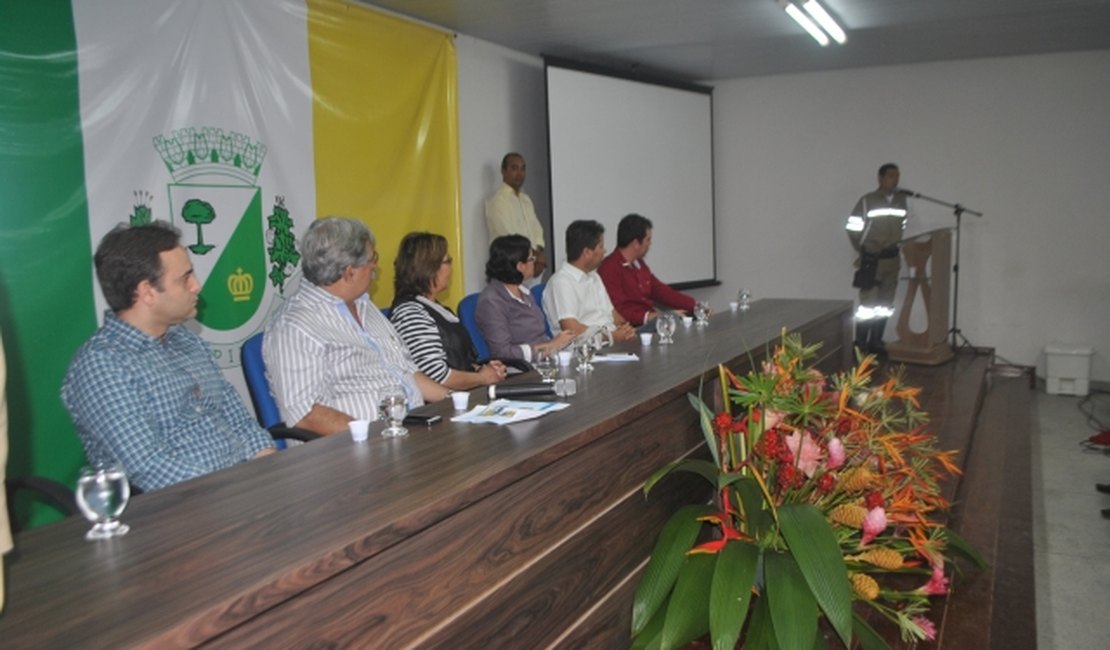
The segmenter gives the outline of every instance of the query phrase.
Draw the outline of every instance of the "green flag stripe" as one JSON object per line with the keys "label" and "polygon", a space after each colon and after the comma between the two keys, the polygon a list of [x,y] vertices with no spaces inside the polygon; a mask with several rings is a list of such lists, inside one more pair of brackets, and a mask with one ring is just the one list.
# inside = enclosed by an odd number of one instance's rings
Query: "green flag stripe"
{"label": "green flag stripe", "polygon": [[[72,485],[84,454],[58,396],[59,386],[73,353],[95,328],[90,251],[80,118],[74,24],[69,2],[0,0],[0,126],[0,320],[7,359],[10,454],[7,475],[34,474],[48,476]],[[57,518],[45,509],[34,514],[33,525]]]}

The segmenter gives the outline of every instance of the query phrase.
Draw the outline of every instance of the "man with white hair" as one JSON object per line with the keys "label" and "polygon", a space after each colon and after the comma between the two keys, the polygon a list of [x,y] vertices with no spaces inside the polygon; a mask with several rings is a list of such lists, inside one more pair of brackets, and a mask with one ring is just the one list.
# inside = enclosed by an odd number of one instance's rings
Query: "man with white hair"
{"label": "man with white hair", "polygon": [[263,356],[272,389],[285,423],[325,435],[346,430],[352,419],[374,419],[382,393],[394,386],[404,391],[410,408],[445,398],[450,391],[419,371],[394,328],[367,296],[378,265],[375,237],[365,223],[346,217],[324,217],[311,224],[301,243],[303,283],[267,325],[263,339]]}

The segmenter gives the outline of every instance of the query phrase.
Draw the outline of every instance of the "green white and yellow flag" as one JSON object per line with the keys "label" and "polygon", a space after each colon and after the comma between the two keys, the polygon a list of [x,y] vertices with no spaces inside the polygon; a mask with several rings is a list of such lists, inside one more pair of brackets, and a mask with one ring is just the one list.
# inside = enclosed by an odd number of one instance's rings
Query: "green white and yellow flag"
{"label": "green white and yellow flag", "polygon": [[[372,297],[385,306],[392,298],[392,259],[401,235],[415,229],[445,234],[459,260],[459,208],[455,54],[452,35],[339,0],[100,0],[45,1],[0,0],[0,201],[0,320],[9,367],[12,474],[35,473],[70,481],[81,462],[80,448],[57,394],[69,358],[96,327],[105,306],[92,273],[91,254],[100,238],[117,223],[167,220],[180,228],[202,286],[201,311],[193,327],[212,344],[219,364],[239,384],[238,351],[244,340],[257,331],[299,279],[298,237],[317,215],[340,214],[364,219],[375,231],[384,265]],[[457,273],[452,298],[461,298],[461,273]]]}

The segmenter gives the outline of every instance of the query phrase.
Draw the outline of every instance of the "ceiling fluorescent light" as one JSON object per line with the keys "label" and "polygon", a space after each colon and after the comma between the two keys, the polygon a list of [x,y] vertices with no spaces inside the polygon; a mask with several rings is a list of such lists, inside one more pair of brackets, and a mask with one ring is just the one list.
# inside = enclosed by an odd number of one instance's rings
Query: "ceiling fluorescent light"
{"label": "ceiling fluorescent light", "polygon": [[844,31],[833,18],[817,0],[809,0],[803,4],[803,8],[825,31],[834,40],[839,44],[844,44],[846,40],[846,35]]}
{"label": "ceiling fluorescent light", "polygon": [[802,27],[822,46],[827,46],[830,42],[828,36],[804,13],[792,2],[785,4],[784,8],[787,14],[797,22]]}

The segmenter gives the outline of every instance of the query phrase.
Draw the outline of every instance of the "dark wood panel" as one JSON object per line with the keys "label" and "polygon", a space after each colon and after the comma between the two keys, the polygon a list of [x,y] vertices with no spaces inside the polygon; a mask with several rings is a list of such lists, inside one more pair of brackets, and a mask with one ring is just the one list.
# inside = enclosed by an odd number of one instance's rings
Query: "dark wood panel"
{"label": "dark wood panel", "polygon": [[[318,642],[357,646],[372,642],[377,647],[398,647],[422,638],[454,615],[450,633],[464,634],[456,627],[464,624],[477,601],[490,598],[492,587],[509,579],[517,582],[532,563],[566,541],[568,536],[591,537],[590,526],[628,528],[628,536],[593,538],[604,542],[601,563],[613,563],[612,553],[646,555],[633,544],[646,535],[653,536],[669,515],[658,503],[646,503],[637,489],[656,468],[698,447],[703,439],[684,400],[672,400],[591,445],[465,509],[400,545],[388,550],[284,606],[278,607],[221,637],[214,647]],[[569,603],[573,610],[548,612],[547,620],[558,623],[567,619],[584,601]],[[469,618],[471,623],[479,635],[487,623]],[[687,489],[664,503],[673,506],[673,498],[692,499]],[[639,507],[612,508],[623,501]]]}
{"label": "dark wood panel", "polygon": [[[497,493],[573,454],[656,409],[658,403],[677,400],[720,362],[732,360],[748,346],[758,348],[777,339],[781,327],[793,329],[844,315],[851,306],[843,301],[758,300],[749,313],[717,313],[708,327],[680,331],[676,346],[644,348],[627,344],[618,349],[641,352],[643,361],[635,366],[606,365],[581,379],[574,407],[535,422],[500,428],[446,423],[417,431],[403,440],[386,440],[373,435],[368,443],[354,446],[346,435],[335,436],[157,492],[138,496],[123,517],[133,528],[128,536],[107,543],[87,544],[80,539],[86,524],[73,520],[20,534],[10,568],[7,612],[0,620],[0,636],[18,646],[58,646],[77,638],[98,646],[136,645],[185,646],[198,644],[335,578]],[[440,404],[429,409],[449,416],[449,405]]]}
{"label": "dark wood panel", "polygon": [[566,635],[553,646],[562,650],[607,650],[626,647],[630,644],[631,618],[635,592],[643,572],[643,566],[626,576],[623,582],[607,593],[600,595],[593,608],[568,631]]}

